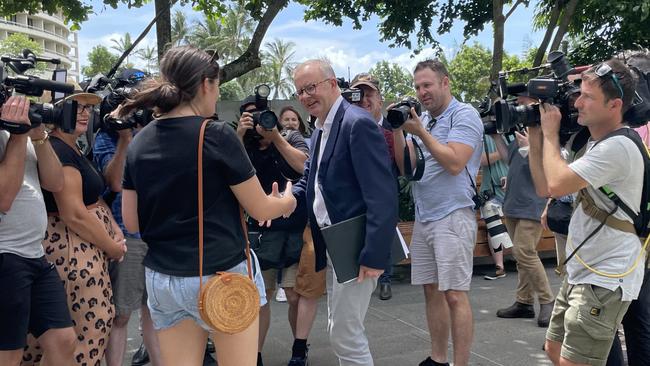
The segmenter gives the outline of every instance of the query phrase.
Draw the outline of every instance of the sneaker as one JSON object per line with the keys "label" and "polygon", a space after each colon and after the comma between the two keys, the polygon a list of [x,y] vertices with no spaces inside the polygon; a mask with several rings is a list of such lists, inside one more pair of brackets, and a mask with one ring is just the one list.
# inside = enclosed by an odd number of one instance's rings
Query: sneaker
{"label": "sneaker", "polygon": [[426,359],[419,364],[419,366],[449,366],[449,363],[440,363],[435,361],[430,358],[432,357],[427,357],[427,359]]}
{"label": "sneaker", "polygon": [[496,270],[495,270],[494,274],[488,274],[484,275],[484,279],[487,280],[497,280],[497,279],[506,277],[506,273],[504,268],[502,267],[496,266]]}
{"label": "sneaker", "polygon": [[287,301],[286,294],[283,288],[279,287],[276,293],[275,300],[278,302],[285,302]]}
{"label": "sneaker", "polygon": [[543,328],[547,328],[549,326],[550,320],[551,315],[554,307],[554,301],[551,302],[547,304],[540,304],[540,310],[538,318],[538,326]]}
{"label": "sneaker", "polygon": [[533,305],[524,304],[522,303],[516,302],[508,308],[498,310],[496,316],[502,318],[534,318],[535,316]]}

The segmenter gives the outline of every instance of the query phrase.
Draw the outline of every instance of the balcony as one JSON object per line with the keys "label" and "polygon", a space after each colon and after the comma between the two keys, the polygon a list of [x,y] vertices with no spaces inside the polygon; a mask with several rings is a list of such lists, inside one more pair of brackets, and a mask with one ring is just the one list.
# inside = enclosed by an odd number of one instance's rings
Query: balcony
{"label": "balcony", "polygon": [[[13,29],[17,32],[19,32],[42,36],[48,39],[69,45],[71,43],[67,36],[57,34],[57,33],[46,30],[45,29],[21,23],[11,21],[4,19],[0,19],[0,24],[4,24],[9,26],[19,28],[17,29]],[[28,29],[33,32],[25,32],[24,29]]]}

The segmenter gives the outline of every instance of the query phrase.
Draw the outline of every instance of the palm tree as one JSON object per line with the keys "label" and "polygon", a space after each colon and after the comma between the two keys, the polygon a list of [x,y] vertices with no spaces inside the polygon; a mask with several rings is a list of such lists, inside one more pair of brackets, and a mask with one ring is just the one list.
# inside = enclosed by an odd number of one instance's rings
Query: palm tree
{"label": "palm tree", "polygon": [[[121,55],[122,54],[132,46],[132,43],[130,33],[126,32],[125,35],[118,40],[114,39],[110,40],[115,44],[110,48],[116,51]],[[129,62],[129,58],[128,54],[125,60],[126,64],[130,64]]]}
{"label": "palm tree", "polygon": [[271,42],[267,42],[265,46],[267,50],[267,59],[270,67],[271,75],[270,83],[273,89],[273,99],[279,97],[288,98],[293,91],[292,74],[295,64],[292,60],[295,53],[294,48],[296,43],[290,42],[285,42],[280,39],[276,39]]}
{"label": "palm tree", "polygon": [[191,41],[200,48],[207,49],[215,49],[219,51],[221,59],[226,63],[232,61],[241,55],[247,48],[256,23],[251,17],[245,7],[245,1],[239,0],[234,5],[229,7],[228,11],[222,19],[212,19],[205,17],[203,21],[197,21],[195,30],[190,36]]}
{"label": "palm tree", "polygon": [[158,57],[157,52],[157,48],[154,46],[146,46],[145,48],[141,49],[136,52],[139,57],[146,63],[147,73],[151,74],[152,69],[157,70]]}
{"label": "palm tree", "polygon": [[171,31],[172,45],[178,46],[187,43],[190,32],[187,21],[186,15],[182,11],[177,9],[174,14],[172,20]]}

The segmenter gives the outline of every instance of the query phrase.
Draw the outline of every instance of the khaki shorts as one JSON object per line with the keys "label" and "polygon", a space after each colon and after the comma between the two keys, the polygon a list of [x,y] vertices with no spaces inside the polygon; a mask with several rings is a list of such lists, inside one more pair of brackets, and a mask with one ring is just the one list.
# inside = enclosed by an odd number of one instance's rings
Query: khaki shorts
{"label": "khaki shorts", "polygon": [[303,238],[304,244],[301,253],[296,279],[296,284],[294,288],[295,292],[304,297],[311,299],[318,299],[326,292],[326,275],[327,271],[325,267],[316,273],[315,269],[316,265],[315,251],[310,228],[308,225],[303,234]]}
{"label": "khaki shorts", "polygon": [[[280,283],[280,287],[285,288],[293,288],[296,283],[296,277],[298,269],[298,265],[297,263],[281,270],[282,274]],[[265,287],[267,292],[272,291],[276,289],[277,280],[280,270],[274,269],[271,269],[262,271],[262,276],[264,280]]]}
{"label": "khaki shorts", "polygon": [[617,328],[626,312],[630,302],[621,300],[623,291],[619,288],[613,291],[594,285],[586,284],[570,285],[565,279],[556,299],[548,330],[545,337],[549,340],[562,343],[561,356],[573,362],[592,365],[605,365]]}

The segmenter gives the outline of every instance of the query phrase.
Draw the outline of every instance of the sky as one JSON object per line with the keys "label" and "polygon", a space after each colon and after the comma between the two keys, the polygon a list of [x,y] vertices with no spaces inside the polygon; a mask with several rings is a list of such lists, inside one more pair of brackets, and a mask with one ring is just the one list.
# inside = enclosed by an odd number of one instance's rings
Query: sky
{"label": "sky", "polygon": [[[425,49],[416,57],[412,57],[412,51],[406,48],[389,48],[389,42],[379,42],[378,18],[374,17],[362,24],[362,29],[358,30],[353,29],[351,21],[346,21],[340,28],[317,21],[303,21],[304,7],[291,2],[290,5],[279,13],[267,31],[264,42],[277,38],[295,43],[294,61],[298,62],[313,58],[325,56],[331,61],[337,76],[353,76],[360,72],[366,72],[379,61],[386,60],[397,63],[410,71],[419,60],[432,57],[435,53],[431,48]],[[118,39],[128,32],[134,40],[154,17],[155,13],[153,2],[139,9],[129,9],[121,3],[117,10],[104,6],[101,0],[91,0],[95,14],[91,15],[88,21],[82,23],[78,36],[81,66],[87,65],[87,53],[96,45],[113,46],[111,39]],[[526,8],[518,7],[506,23],[504,47],[507,53],[521,55],[531,45],[539,44],[543,36],[542,31],[535,31],[531,28],[534,4]],[[451,58],[463,42],[463,22],[455,22],[451,32],[443,36],[437,36],[446,57]],[[470,38],[466,43],[471,45],[476,42],[492,49],[492,27],[488,25],[478,36]],[[202,19],[202,14],[192,10],[190,6],[177,7],[185,12],[192,28],[194,21]],[[139,46],[156,46],[155,26]],[[137,66],[143,67],[143,63],[132,58]]]}

